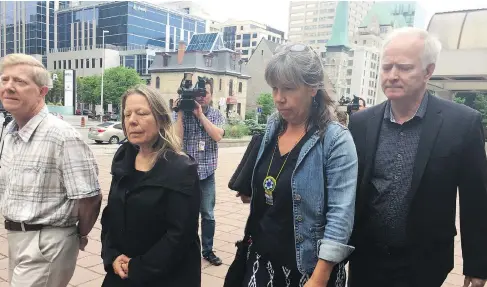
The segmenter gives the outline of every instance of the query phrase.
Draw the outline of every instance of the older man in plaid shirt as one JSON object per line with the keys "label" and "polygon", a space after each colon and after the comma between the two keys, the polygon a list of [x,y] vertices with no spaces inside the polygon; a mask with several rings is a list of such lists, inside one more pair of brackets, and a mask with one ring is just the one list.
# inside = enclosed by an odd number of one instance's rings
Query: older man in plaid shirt
{"label": "older man in plaid shirt", "polygon": [[83,250],[87,243],[87,236],[95,223],[100,210],[101,198],[96,161],[90,149],[74,128],[62,120],[49,114],[44,101],[50,80],[48,70],[34,57],[22,54],[9,54],[3,58],[0,67],[0,97],[6,110],[12,114],[13,121],[4,126],[6,133],[2,138],[0,150],[0,210],[5,219],[5,226],[9,247],[9,269],[10,287],[39,287],[43,286],[58,287],[67,286],[74,272],[79,249]]}
{"label": "older man in plaid shirt", "polygon": [[223,127],[225,120],[221,113],[210,105],[212,99],[213,89],[213,82],[206,80],[206,96],[196,98],[196,109],[191,113],[185,113],[181,110],[175,115],[176,123],[176,128],[184,144],[184,150],[198,162],[198,170],[202,192],[200,209],[202,221],[201,226],[202,250],[203,258],[213,265],[217,266],[222,264],[222,260],[214,254],[213,247],[213,241],[215,230],[215,219],[214,215],[215,197],[215,180],[214,173],[217,167],[218,155],[218,147],[217,142],[223,138],[224,134]]}

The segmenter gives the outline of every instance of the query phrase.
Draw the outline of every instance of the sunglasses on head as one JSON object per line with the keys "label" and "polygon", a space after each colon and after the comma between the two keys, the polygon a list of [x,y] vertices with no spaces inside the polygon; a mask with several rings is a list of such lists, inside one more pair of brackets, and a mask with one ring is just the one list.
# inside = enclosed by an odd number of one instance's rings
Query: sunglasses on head
{"label": "sunglasses on head", "polygon": [[275,49],[275,53],[277,53],[285,51],[300,52],[310,49],[311,48],[303,44],[293,44],[295,45],[288,46],[282,45],[284,46],[279,46]]}

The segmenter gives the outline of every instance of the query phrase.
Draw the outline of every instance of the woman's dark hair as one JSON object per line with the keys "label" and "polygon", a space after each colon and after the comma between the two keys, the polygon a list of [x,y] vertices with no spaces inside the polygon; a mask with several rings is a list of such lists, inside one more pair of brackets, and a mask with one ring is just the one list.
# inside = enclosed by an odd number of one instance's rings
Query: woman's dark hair
{"label": "woman's dark hair", "polygon": [[310,115],[308,121],[308,126],[317,126],[321,137],[325,133],[328,123],[336,118],[334,103],[329,94],[330,83],[324,72],[323,64],[318,54],[311,47],[301,44],[294,44],[290,43],[279,47],[274,55],[268,63],[265,72],[265,78],[268,84],[272,87],[279,87],[296,88],[303,85],[318,89],[316,95],[310,108]]}

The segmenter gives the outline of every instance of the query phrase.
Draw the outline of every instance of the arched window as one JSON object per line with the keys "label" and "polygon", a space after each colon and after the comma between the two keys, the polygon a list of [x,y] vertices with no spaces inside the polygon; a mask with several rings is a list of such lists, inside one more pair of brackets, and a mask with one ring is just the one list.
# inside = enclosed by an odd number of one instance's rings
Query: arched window
{"label": "arched window", "polygon": [[158,77],[156,77],[156,85],[155,83],[156,89],[158,89],[160,88],[160,78]]}
{"label": "arched window", "polygon": [[239,82],[238,92],[241,93],[242,93],[243,86],[242,82]]}

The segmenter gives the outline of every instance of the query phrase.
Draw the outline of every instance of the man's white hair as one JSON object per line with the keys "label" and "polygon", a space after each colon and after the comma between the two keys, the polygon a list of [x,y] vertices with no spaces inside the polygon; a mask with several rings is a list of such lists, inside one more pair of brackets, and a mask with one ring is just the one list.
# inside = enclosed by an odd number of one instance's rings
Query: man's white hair
{"label": "man's white hair", "polygon": [[423,40],[424,40],[424,46],[423,53],[421,57],[422,64],[424,69],[431,64],[436,64],[437,61],[442,48],[442,44],[437,38],[433,36],[427,31],[423,29],[411,27],[407,27],[394,30],[388,35],[384,41],[383,46],[383,51],[389,43],[396,38],[403,36],[416,36]]}

